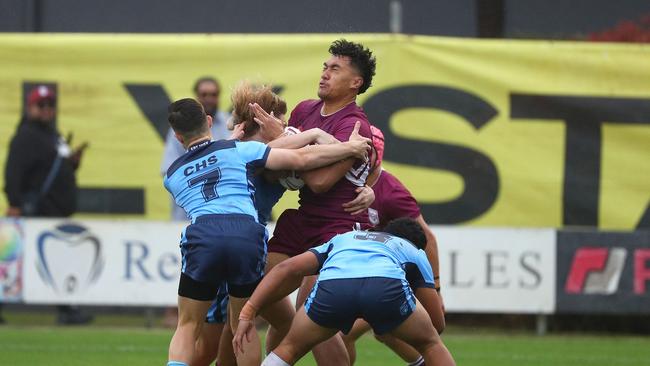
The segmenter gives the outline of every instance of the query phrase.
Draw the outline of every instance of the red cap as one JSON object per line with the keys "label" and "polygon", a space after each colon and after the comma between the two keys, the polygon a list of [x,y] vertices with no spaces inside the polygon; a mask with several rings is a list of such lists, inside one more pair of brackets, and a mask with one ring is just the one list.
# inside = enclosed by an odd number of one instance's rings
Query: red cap
{"label": "red cap", "polygon": [[40,85],[32,89],[29,94],[27,99],[27,103],[31,105],[39,102],[45,100],[56,101],[56,94],[54,90],[50,87],[44,85]]}
{"label": "red cap", "polygon": [[372,142],[376,152],[376,156],[374,162],[372,162],[372,168],[376,167],[380,165],[383,159],[384,149],[384,136],[381,130],[375,126],[371,125]]}

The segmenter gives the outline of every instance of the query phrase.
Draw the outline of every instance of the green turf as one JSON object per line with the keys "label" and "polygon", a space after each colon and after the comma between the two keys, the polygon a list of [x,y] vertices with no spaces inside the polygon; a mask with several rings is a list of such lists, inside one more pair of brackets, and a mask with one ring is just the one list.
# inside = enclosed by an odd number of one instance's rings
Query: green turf
{"label": "green turf", "polygon": [[[168,329],[155,328],[148,330],[143,328],[95,326],[89,327],[23,326],[1,326],[0,331],[0,365],[49,365],[53,366],[96,365],[165,365],[168,343],[173,332]],[[570,335],[563,336],[553,335],[540,337],[519,333],[515,334],[496,331],[471,331],[452,328],[445,334],[444,339],[459,365],[491,366],[518,365],[604,366],[619,365],[650,365],[650,339],[639,337],[613,337]],[[358,345],[358,366],[403,365],[401,361],[371,337],[367,336],[361,339]],[[309,357],[297,364],[302,366],[315,365]]]}

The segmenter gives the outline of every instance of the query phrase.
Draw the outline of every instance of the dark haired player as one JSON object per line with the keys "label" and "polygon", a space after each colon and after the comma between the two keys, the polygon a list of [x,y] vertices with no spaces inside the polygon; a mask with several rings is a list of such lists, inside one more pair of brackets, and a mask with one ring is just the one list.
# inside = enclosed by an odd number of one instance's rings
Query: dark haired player
{"label": "dark haired player", "polygon": [[256,313],[272,302],[296,289],[304,276],[319,274],[319,278],[304,306],[298,311],[288,334],[274,351],[267,356],[261,366],[287,366],[295,363],[315,345],[341,331],[347,334],[357,318],[364,318],[378,335],[388,333],[415,347],[424,357],[427,364],[441,366],[455,365],[454,361],[432,324],[430,316],[420,302],[428,302],[435,295],[433,274],[423,249],[426,245],[426,238],[419,224],[410,218],[402,218],[390,222],[381,232],[353,231],[336,236],[326,243],[281,263],[267,274],[241,311],[239,324],[233,340],[235,352],[239,353],[255,333],[254,320]]}
{"label": "dark haired player", "polygon": [[[434,326],[439,333],[443,332],[445,326],[444,311],[440,294],[438,248],[436,238],[424,220],[422,216],[417,202],[405,186],[394,176],[382,168],[382,164],[384,148],[384,136],[380,129],[371,126],[374,151],[372,158],[372,164],[373,168],[367,180],[367,184],[375,191],[375,199],[368,209],[369,217],[373,227],[382,227],[392,220],[401,217],[409,217],[419,223],[426,237],[427,244],[424,250],[434,273],[437,295],[430,297],[431,303],[422,303],[429,312],[436,315],[432,320]],[[419,366],[424,365],[424,359],[416,350],[405,343],[389,335],[375,336],[389,347],[411,366]],[[356,357],[355,343],[358,338],[370,329],[370,325],[361,319],[356,321],[351,331],[342,337],[350,358],[350,364],[354,364]]]}
{"label": "dark haired player", "polygon": [[[188,151],[171,165],[164,178],[164,186],[173,196],[177,204],[185,209],[192,222],[184,230],[181,236],[182,267],[178,293],[179,315],[178,325],[169,347],[169,365],[189,365],[194,354],[196,341],[208,310],[220,285],[227,282],[230,299],[229,312],[231,327],[235,329],[240,310],[260,280],[264,268],[265,248],[265,227],[259,224],[253,199],[255,187],[248,180],[256,168],[301,170],[315,168],[352,156],[366,157],[369,139],[358,136],[358,124],[353,130],[349,141],[345,143],[305,147],[297,150],[270,148],[258,141],[242,142],[229,140],[211,141],[210,129],[212,120],[196,100],[187,98],[176,101],[169,106],[168,120],[177,138]],[[239,365],[260,365],[259,340],[256,336],[248,346],[247,352],[240,354],[237,360]]]}
{"label": "dark haired player", "polygon": [[[348,159],[330,166],[300,174],[306,185],[300,190],[300,208],[285,210],[278,219],[273,236],[269,242],[269,268],[290,257],[298,255],[315,246],[327,241],[337,234],[348,232],[358,224],[363,229],[371,227],[366,210],[356,215],[351,215],[343,209],[342,205],[356,198],[358,188],[364,186],[369,172],[369,162],[358,159]],[[307,100],[298,104],[292,112],[289,121],[289,125],[303,131],[313,128],[320,128],[340,141],[347,141],[356,121],[361,121],[359,135],[371,138],[370,125],[364,112],[356,103],[356,97],[370,87],[375,73],[376,61],[371,51],[360,44],[341,39],[333,42],[329,49],[331,56],[324,62],[318,89],[318,100]],[[339,335],[314,348],[314,356],[319,365],[341,366],[349,363],[348,355]],[[297,298],[297,305],[302,304],[316,280],[314,276],[306,278]]]}

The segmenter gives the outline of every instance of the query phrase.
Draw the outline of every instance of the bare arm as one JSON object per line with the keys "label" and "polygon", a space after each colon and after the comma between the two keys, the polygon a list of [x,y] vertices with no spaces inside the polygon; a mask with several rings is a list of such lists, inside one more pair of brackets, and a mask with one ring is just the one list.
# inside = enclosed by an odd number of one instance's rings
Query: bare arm
{"label": "bare arm", "polygon": [[351,135],[349,141],[337,144],[307,146],[297,150],[279,149],[271,149],[265,167],[272,170],[308,170],[327,165],[346,158],[351,157],[366,158],[370,144],[370,140],[357,134],[361,123],[357,122]]}
{"label": "bare arm", "polygon": [[315,254],[311,252],[306,252],[284,261],[277,265],[265,276],[258,286],[249,300],[254,307],[258,309],[262,309],[267,305],[277,301],[288,295],[299,287],[304,276],[319,274],[318,273],[320,266],[317,258]]}
{"label": "bare arm", "polygon": [[256,314],[267,305],[276,301],[288,295],[299,287],[304,276],[317,274],[319,270],[320,265],[316,256],[310,252],[306,252],[302,254],[284,261],[277,265],[265,276],[256,289],[241,311],[237,330],[233,338],[233,347],[236,353],[243,352],[243,345],[244,339],[249,340],[251,336],[250,332],[255,332],[254,321]]}
{"label": "bare arm", "polygon": [[354,159],[346,159],[335,164],[305,172],[300,172],[300,177],[314,193],[324,193],[330,190],[352,167],[354,163]]}
{"label": "bare arm", "polygon": [[272,114],[274,112],[268,113],[256,103],[250,104],[250,106],[255,115],[254,120],[260,127],[261,133],[265,141],[270,141],[269,146],[275,148],[288,148],[297,149],[312,143],[323,144],[338,143],[339,141],[329,134],[318,128],[311,129],[296,135],[285,136],[286,131],[284,122]]}
{"label": "bare arm", "polygon": [[356,156],[360,153],[359,146],[352,145],[347,143],[327,145],[315,145],[307,146],[297,150],[285,149],[272,149],[268,156],[265,168],[273,170],[308,170],[328,165],[351,156]]}
{"label": "bare arm", "polygon": [[425,251],[428,260],[431,266],[434,276],[436,288],[440,288],[439,279],[439,261],[437,240],[427,224],[424,220],[422,215],[419,215],[415,220],[419,223],[423,230],[425,234],[426,238],[426,244]]}
{"label": "bare arm", "polygon": [[435,283],[435,288],[438,293],[438,297],[442,312],[444,313],[445,309],[444,305],[444,301],[441,293],[440,294],[441,288],[440,281],[439,258],[437,241],[434,234],[430,229],[427,223],[426,223],[423,218],[421,214],[415,219],[420,225],[425,233],[427,244],[424,250],[427,256],[428,261],[431,266],[434,277]]}
{"label": "bare arm", "polygon": [[432,323],[440,335],[444,331],[445,325],[445,320],[440,299],[437,293],[434,289],[426,287],[420,287],[415,290],[415,295],[416,297],[430,316]]}
{"label": "bare arm", "polygon": [[268,146],[274,148],[278,148],[297,149],[313,143],[322,144],[338,143],[339,141],[319,128],[314,128],[298,134],[285,136],[280,137],[268,143]]}

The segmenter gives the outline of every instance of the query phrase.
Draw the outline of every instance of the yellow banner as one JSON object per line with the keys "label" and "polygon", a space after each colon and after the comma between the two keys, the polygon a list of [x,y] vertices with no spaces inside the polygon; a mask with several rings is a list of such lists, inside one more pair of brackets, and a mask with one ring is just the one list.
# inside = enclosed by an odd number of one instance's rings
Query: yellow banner
{"label": "yellow banner", "polygon": [[[419,201],[429,223],[540,227],[593,226],[610,229],[632,229],[650,224],[650,46],[562,42],[473,40],[411,36],[354,34],[344,37],[366,45],[377,55],[377,73],[372,87],[358,98],[373,122],[386,133],[385,167],[401,179]],[[160,180],[159,169],[163,145],[159,125],[151,121],[151,100],[173,100],[192,95],[191,85],[199,76],[214,75],[222,82],[221,109],[229,109],[229,89],[243,79],[279,85],[291,109],[302,99],[315,98],[320,72],[329,44],[341,35],[2,35],[0,42],[0,160],[3,164],[22,109],[21,92],[25,82],[55,82],[59,92],[58,126],[63,135],[73,130],[76,142],[91,142],[77,177],[81,188],[127,188],[144,190],[144,217],[154,219],[169,218],[169,200]],[[274,211],[276,218],[283,208],[296,206],[296,193],[287,194]]]}

